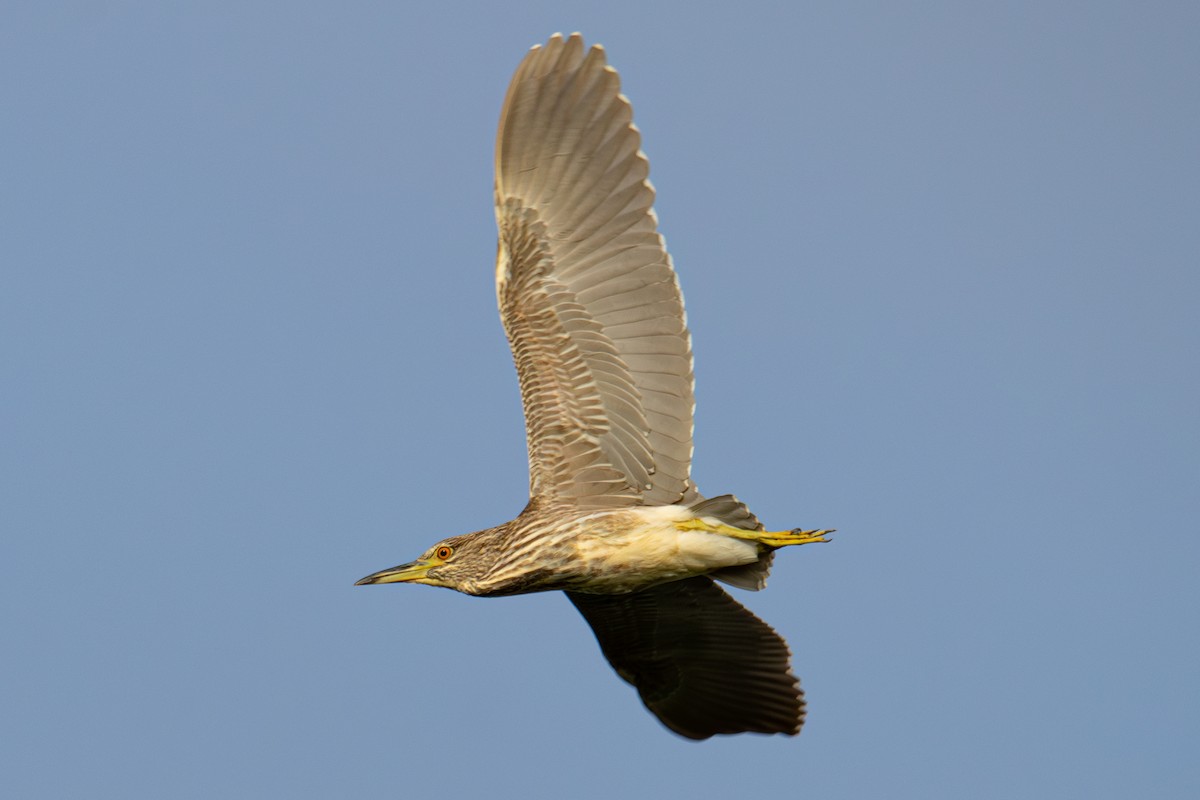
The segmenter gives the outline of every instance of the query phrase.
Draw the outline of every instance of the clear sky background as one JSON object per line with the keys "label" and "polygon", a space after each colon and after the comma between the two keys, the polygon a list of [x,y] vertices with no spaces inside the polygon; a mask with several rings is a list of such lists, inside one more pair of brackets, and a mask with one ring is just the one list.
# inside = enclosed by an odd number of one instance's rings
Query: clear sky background
{"label": "clear sky background", "polygon": [[[1194,798],[1200,795],[1200,8],[1194,3],[573,3],[4,3],[0,8],[0,470],[3,792],[8,797],[910,797]],[[697,357],[696,479],[704,493],[736,492],[771,526],[838,527],[835,544],[782,553],[766,592],[736,595],[789,639],[811,708],[802,736],[685,742],[662,729],[605,663],[588,628],[560,594],[486,601],[419,586],[351,587],[360,576],[410,559],[439,538],[506,521],[526,502],[527,471],[516,381],[495,309],[491,157],[506,81],[529,46],[573,29],[606,45],[645,136],[662,226],[684,286]]]}

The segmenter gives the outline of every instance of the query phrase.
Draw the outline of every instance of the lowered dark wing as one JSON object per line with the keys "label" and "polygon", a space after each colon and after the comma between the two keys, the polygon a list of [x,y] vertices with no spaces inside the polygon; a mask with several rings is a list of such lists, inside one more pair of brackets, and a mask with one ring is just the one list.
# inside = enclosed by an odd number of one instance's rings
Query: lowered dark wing
{"label": "lowered dark wing", "polygon": [[636,687],[645,705],[670,729],[690,739],[704,739],[713,735],[747,732],[797,734],[806,715],[803,694],[789,666],[790,654],[784,639],[705,576],[699,576],[624,595],[603,595],[566,592],[569,598],[591,626],[608,661],[622,678]]}

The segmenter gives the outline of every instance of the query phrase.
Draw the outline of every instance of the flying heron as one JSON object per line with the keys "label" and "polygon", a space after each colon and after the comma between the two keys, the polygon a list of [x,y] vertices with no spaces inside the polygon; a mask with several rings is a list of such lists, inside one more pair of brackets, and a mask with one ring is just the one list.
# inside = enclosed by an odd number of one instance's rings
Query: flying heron
{"label": "flying heron", "polygon": [[586,50],[579,34],[533,47],[518,67],[507,91],[497,134],[495,196],[499,241],[496,275],[499,308],[517,369],[524,409],[530,470],[530,500],[518,518],[495,527],[438,541],[415,561],[368,575],[357,584],[420,583],[487,597],[561,589],[590,624],[609,663],[664,725],[692,740],[743,732],[798,734],[806,706],[783,638],[714,583],[714,579],[749,591],[763,588],[776,548],[822,541],[829,530],[768,531],[732,494],[704,498],[690,478],[694,401],[691,345],[679,286],[652,209],[654,193],[629,102],[620,92],[618,76],[598,44]]}

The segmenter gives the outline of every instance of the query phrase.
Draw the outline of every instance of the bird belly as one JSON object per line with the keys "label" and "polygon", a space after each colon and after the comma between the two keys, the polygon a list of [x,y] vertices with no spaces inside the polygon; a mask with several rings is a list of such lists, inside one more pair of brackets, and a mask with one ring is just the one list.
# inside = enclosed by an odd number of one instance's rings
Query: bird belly
{"label": "bird belly", "polygon": [[753,542],[698,530],[680,530],[677,524],[693,518],[689,510],[676,506],[642,507],[622,512],[617,524],[598,524],[576,538],[574,547],[579,570],[577,590],[599,593],[622,593],[756,561],[760,555],[758,546]]}

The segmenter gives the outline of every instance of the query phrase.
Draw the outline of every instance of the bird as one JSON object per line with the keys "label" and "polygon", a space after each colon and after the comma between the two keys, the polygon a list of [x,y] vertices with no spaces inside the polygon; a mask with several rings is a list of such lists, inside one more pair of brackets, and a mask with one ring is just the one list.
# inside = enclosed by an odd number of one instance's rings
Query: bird
{"label": "bird", "polygon": [[692,479],[694,392],[692,348],[679,284],[652,207],[655,194],[629,102],[602,45],[587,47],[577,32],[533,47],[519,64],[507,89],[497,132],[494,193],[498,236],[496,283],[499,310],[515,363],[524,407],[531,499],[516,519],[494,527],[440,540],[413,561],[365,576],[355,585],[405,583],[439,586],[482,597],[562,590],[590,625],[606,660],[667,729],[698,741],[721,733],[799,734],[807,706],[783,638],[714,582],[754,591],[763,588],[777,548],[827,541],[828,529],[770,531],[733,495],[702,496]]}

